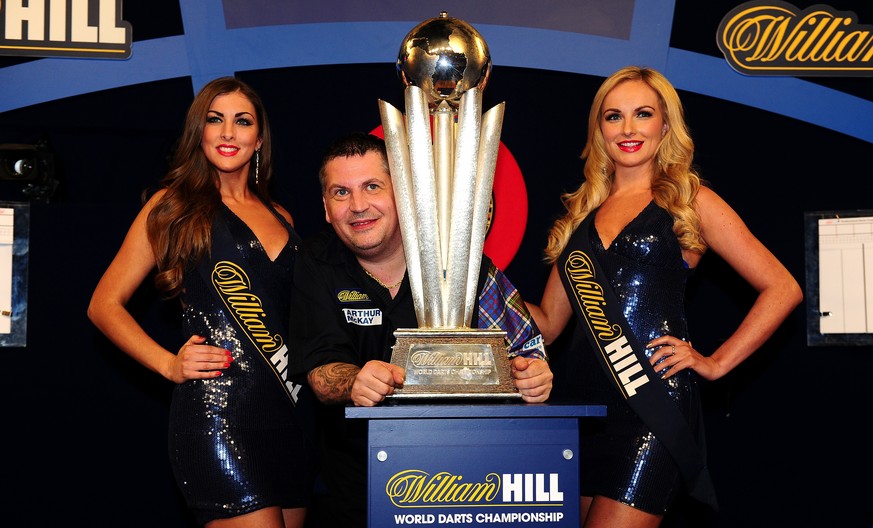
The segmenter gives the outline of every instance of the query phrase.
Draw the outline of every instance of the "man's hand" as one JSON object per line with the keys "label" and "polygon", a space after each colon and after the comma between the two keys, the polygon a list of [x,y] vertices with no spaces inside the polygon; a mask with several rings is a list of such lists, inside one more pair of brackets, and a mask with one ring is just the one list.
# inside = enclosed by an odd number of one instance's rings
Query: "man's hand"
{"label": "man's hand", "polygon": [[380,361],[371,360],[356,374],[351,390],[351,400],[357,406],[370,407],[382,402],[386,396],[394,393],[395,388],[402,388],[405,378],[405,369],[396,365]]}
{"label": "man's hand", "polygon": [[510,361],[512,379],[516,387],[522,395],[524,401],[528,403],[538,403],[545,402],[548,398],[552,389],[553,375],[548,363],[543,360],[517,356]]}

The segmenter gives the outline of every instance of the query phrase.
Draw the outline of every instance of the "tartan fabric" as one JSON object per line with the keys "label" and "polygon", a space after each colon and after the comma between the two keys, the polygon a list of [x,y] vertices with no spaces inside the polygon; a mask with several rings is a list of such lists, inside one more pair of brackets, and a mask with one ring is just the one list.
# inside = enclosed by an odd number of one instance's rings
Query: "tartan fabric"
{"label": "tartan fabric", "polygon": [[491,264],[486,281],[479,298],[478,328],[489,329],[498,329],[506,331],[507,353],[510,358],[518,355],[542,359],[547,359],[542,336],[517,289],[499,269]]}

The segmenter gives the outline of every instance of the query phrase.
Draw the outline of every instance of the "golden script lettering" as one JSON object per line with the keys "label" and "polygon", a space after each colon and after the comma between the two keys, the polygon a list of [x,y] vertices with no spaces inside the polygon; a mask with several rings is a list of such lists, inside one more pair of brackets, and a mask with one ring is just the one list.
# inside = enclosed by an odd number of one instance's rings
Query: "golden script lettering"
{"label": "golden script lettering", "polygon": [[403,471],[392,476],[386,484],[386,492],[392,503],[398,507],[409,507],[420,506],[424,504],[474,504],[484,502],[493,502],[500,488],[500,476],[494,473],[489,473],[485,478],[485,482],[477,483],[463,483],[463,476],[453,475],[447,472],[440,472],[433,475],[421,470],[412,469]]}
{"label": "golden script lettering", "polygon": [[753,1],[738,6],[724,17],[718,30],[717,42],[728,63],[738,72],[749,75],[866,76],[873,75],[873,27],[856,23],[852,13],[836,11],[827,6],[818,5],[801,12],[789,4],[778,2],[765,2]]}
{"label": "golden script lettering", "polygon": [[569,280],[573,285],[576,296],[576,300],[584,313],[589,324],[596,332],[599,339],[611,341],[622,335],[622,327],[616,323],[610,323],[603,308],[606,304],[601,286],[594,279],[594,267],[588,256],[583,251],[575,250],[568,257],[565,267],[565,272]]}
{"label": "golden script lettering", "polygon": [[222,261],[215,264],[212,275],[212,282],[227,307],[254,344],[265,352],[273,352],[280,349],[283,345],[281,336],[271,334],[262,319],[266,317],[260,298],[250,291],[250,281],[244,270],[232,262],[228,261]]}

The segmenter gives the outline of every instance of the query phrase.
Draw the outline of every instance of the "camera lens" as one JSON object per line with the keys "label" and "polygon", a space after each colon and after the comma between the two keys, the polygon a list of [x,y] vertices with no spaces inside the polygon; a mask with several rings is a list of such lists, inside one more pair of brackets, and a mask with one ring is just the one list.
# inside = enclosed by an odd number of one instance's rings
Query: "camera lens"
{"label": "camera lens", "polygon": [[31,159],[25,158],[20,159],[16,160],[12,163],[12,176],[16,178],[24,178],[28,176],[32,171],[34,167]]}

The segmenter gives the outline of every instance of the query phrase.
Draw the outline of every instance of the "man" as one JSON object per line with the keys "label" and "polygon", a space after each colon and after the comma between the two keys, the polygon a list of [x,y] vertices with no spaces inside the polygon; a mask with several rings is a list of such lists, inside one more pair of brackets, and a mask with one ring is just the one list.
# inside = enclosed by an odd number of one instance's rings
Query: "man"
{"label": "man", "polygon": [[[344,405],[375,406],[404,384],[404,368],[389,363],[396,329],[418,327],[408,279],[398,216],[384,141],[373,135],[357,133],[337,140],[326,152],[319,172],[326,218],[333,228],[306,242],[295,267],[291,325],[291,372],[305,377],[321,402],[322,476],[328,494],[320,496],[316,508],[324,526],[366,526],[366,424],[344,418]],[[541,336],[517,291],[484,254],[479,281],[478,320],[473,322],[479,328],[499,328],[507,331],[507,352],[510,358],[513,381],[526,403],[544,402],[552,388],[552,373],[546,361]]]}

